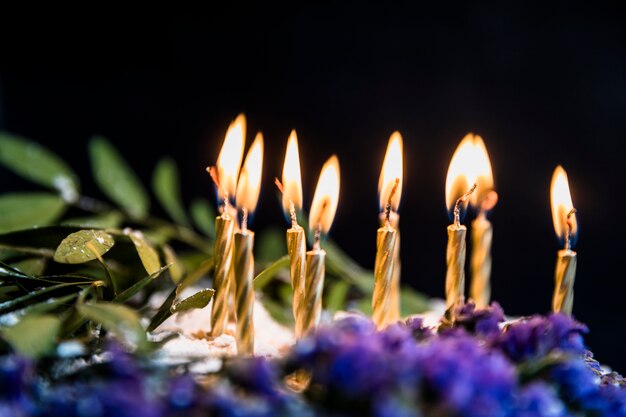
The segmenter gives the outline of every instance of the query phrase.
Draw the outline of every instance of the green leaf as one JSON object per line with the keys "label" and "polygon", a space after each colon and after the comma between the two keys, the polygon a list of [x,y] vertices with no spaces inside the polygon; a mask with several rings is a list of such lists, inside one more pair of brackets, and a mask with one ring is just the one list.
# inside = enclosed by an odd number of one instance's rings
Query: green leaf
{"label": "green leaf", "polygon": [[162,248],[165,261],[169,266],[170,264],[169,274],[173,282],[176,284],[181,280],[184,274],[184,270],[183,265],[179,262],[176,254],[172,247],[168,245],[164,245]]}
{"label": "green leaf", "polygon": [[157,252],[144,236],[142,232],[137,230],[133,230],[126,228],[123,233],[130,238],[135,247],[144,267],[149,274],[153,274],[160,270],[161,266],[158,253]]}
{"label": "green leaf", "polygon": [[203,308],[207,306],[214,294],[214,289],[204,289],[185,299],[177,303],[175,303],[177,296],[182,290],[180,283],[169,295],[152,319],[148,327],[147,331],[153,331],[172,315],[192,309]]}
{"label": "green leaf", "polygon": [[417,314],[422,313],[429,310],[430,304],[428,297],[416,291],[409,287],[402,287],[400,293],[401,317],[406,317],[413,314]]}
{"label": "green leaf", "polygon": [[191,296],[173,305],[170,309],[171,313],[178,313],[186,311],[193,309],[197,309],[206,307],[209,303],[213,296],[215,292],[213,289],[203,289]]}
{"label": "green leaf", "polygon": [[78,297],[78,293],[74,293],[66,296],[55,298],[50,298],[43,302],[37,303],[27,307],[17,313],[26,315],[47,313],[59,307],[64,306],[68,307],[72,305],[71,301]]}
{"label": "green leaf", "polygon": [[116,296],[114,300],[116,302],[123,303],[127,301],[144,288],[151,282],[155,279],[159,277],[161,273],[170,267],[168,264],[154,273],[143,278]]}
{"label": "green leaf", "polygon": [[88,285],[92,283],[88,281],[71,282],[54,285],[30,292],[23,296],[17,298],[13,298],[7,301],[0,303],[0,315],[17,309],[24,304],[29,304],[30,302],[39,298],[43,295],[59,290],[70,287],[76,287],[77,291],[81,285]]}
{"label": "green leaf", "polygon": [[7,264],[1,261],[0,262],[0,276],[6,276],[18,278],[28,277],[28,275],[23,272],[15,267]]}
{"label": "green leaf", "polygon": [[338,280],[331,286],[326,298],[326,308],[331,311],[336,311],[341,310],[345,308],[345,302],[348,291],[351,285],[345,281],[340,281]]}
{"label": "green leaf", "polygon": [[196,199],[191,202],[190,210],[191,216],[195,226],[206,235],[211,238],[215,238],[215,213],[212,207],[206,199]]}
{"label": "green leaf", "polygon": [[179,176],[177,166],[173,159],[169,158],[164,158],[159,161],[156,167],[153,175],[152,184],[153,190],[159,202],[171,218],[176,222],[183,225],[188,226],[189,222],[182,204],[179,185]]}
{"label": "green leaf", "polygon": [[140,219],[145,217],[149,208],[149,198],[139,179],[111,143],[104,138],[100,137],[95,137],[90,141],[89,148],[89,153],[94,177],[96,182],[103,192],[109,198],[124,209],[131,217]]}
{"label": "green leaf", "polygon": [[62,198],[53,194],[41,192],[34,192],[32,193],[13,193],[5,194],[0,196],[0,233],[3,233],[40,226],[45,226],[54,222],[62,215],[66,208],[66,204]]}
{"label": "green leaf", "polygon": [[168,296],[151,320],[151,321],[147,329],[148,332],[152,332],[169,317],[171,316],[171,309],[177,297],[178,293],[179,286],[177,286]]}
{"label": "green leaf", "polygon": [[269,227],[261,233],[256,246],[258,249],[256,257],[259,262],[271,262],[279,258],[287,253],[286,242],[286,234],[284,229],[282,230],[276,227]]}
{"label": "green leaf", "polygon": [[68,165],[52,152],[33,141],[4,132],[0,132],[0,164],[27,179],[36,183],[59,191],[64,199],[69,202],[75,202],[79,195],[79,184],[77,176],[72,172]]}
{"label": "green leaf", "polygon": [[78,312],[88,319],[100,324],[119,339],[137,347],[140,350],[145,350],[148,344],[146,332],[140,322],[140,318],[134,310],[121,304],[100,302],[101,303],[80,304],[77,306]]}
{"label": "green leaf", "polygon": [[56,346],[56,339],[60,329],[61,323],[60,319],[52,315],[29,315],[21,319],[18,323],[13,326],[6,328],[0,330],[2,336],[17,352],[26,356],[34,358],[40,357],[51,351]]}
{"label": "green leaf", "polygon": [[55,262],[70,264],[79,264],[94,260],[103,255],[111,249],[115,242],[111,235],[101,230],[82,230],[71,234],[64,239],[57,248],[54,257]]}
{"label": "green leaf", "polygon": [[61,224],[71,226],[87,228],[115,228],[122,224],[124,217],[119,211],[108,212],[89,216],[73,218],[64,220]]}
{"label": "green leaf", "polygon": [[260,290],[271,281],[271,280],[281,269],[289,267],[290,263],[289,255],[284,255],[258,274],[254,279],[253,283],[255,290]]}
{"label": "green leaf", "polygon": [[45,269],[46,263],[46,259],[40,257],[38,258],[32,258],[26,259],[12,263],[12,266],[27,275],[35,277],[42,275]]}

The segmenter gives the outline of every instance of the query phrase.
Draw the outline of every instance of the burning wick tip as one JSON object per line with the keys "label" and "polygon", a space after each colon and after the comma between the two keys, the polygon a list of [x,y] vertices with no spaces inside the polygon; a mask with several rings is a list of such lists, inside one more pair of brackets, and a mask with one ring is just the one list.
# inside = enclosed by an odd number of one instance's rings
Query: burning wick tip
{"label": "burning wick tip", "polygon": [[459,198],[457,200],[454,207],[454,225],[459,227],[460,223],[460,213],[462,204],[467,200],[476,189],[477,187],[477,183],[474,183],[470,189],[463,195]]}
{"label": "burning wick tip", "polygon": [[566,217],[566,221],[567,229],[565,239],[565,250],[570,250],[571,248],[571,234],[573,226],[572,221],[572,216],[577,212],[576,208],[572,208],[567,214]]}
{"label": "burning wick tip", "polygon": [[385,214],[386,224],[389,225],[390,223],[390,218],[392,206],[392,200],[397,191],[399,187],[400,179],[396,177],[394,184],[394,185],[389,195],[385,208]]}
{"label": "burning wick tip", "polygon": [[[295,207],[293,201],[289,200],[289,211],[292,224],[292,227],[295,227],[297,224],[297,219]],[[280,180],[276,177],[275,176],[274,183],[278,189],[281,193],[282,194],[284,194],[284,187]]]}

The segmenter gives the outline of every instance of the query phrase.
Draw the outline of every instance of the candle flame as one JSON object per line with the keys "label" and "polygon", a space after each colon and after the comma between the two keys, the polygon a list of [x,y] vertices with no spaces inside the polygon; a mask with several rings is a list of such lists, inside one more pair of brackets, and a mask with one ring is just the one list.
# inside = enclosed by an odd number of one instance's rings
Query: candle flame
{"label": "candle flame", "polygon": [[478,135],[472,135],[470,132],[466,137],[471,136],[475,154],[474,160],[475,166],[477,190],[472,196],[470,202],[474,207],[481,205],[488,196],[494,189],[494,181],[490,159],[483,139]]}
{"label": "candle flame", "polygon": [[[466,194],[476,182],[482,157],[479,153],[473,139],[473,135],[468,134],[460,143],[456,149],[449,166],[446,179],[446,204],[449,212],[453,211],[457,200]],[[467,200],[462,206],[466,208]]]}
{"label": "candle flame", "polygon": [[221,201],[225,198],[224,192],[231,198],[235,197],[236,185],[243,156],[244,144],[246,132],[246,117],[241,113],[230,125],[227,131],[223,145],[216,164],[220,186],[218,190],[218,195]]}
{"label": "candle flame", "polygon": [[240,174],[236,192],[236,199],[237,207],[241,209],[246,209],[250,214],[254,211],[256,207],[260,192],[261,179],[263,160],[264,143],[262,134],[258,132],[247,154]]}
{"label": "candle flame", "polygon": [[289,137],[287,145],[285,158],[282,175],[283,196],[282,201],[285,212],[290,212],[290,203],[293,203],[295,209],[302,209],[302,195],[301,172],[297,136],[296,131],[292,130]]}
{"label": "candle flame", "polygon": [[309,216],[309,228],[314,231],[318,230],[325,234],[329,231],[335,215],[338,203],[340,183],[340,171],[338,158],[334,154],[326,162],[322,168],[315,192]]}
{"label": "candle flame", "polygon": [[[560,165],[555,168],[552,178],[551,185],[551,205],[554,228],[556,234],[562,241],[567,239],[569,233],[569,240],[572,241],[575,239],[577,232],[577,223],[576,216],[572,211],[574,207],[571,196],[569,187],[567,173]],[[565,242],[567,246],[571,242]]]}
{"label": "candle flame", "polygon": [[379,180],[379,185],[380,209],[383,210],[389,201],[390,195],[394,187],[397,179],[399,182],[396,191],[391,199],[391,210],[397,211],[400,201],[402,189],[403,173],[403,142],[401,134],[396,131],[390,137]]}

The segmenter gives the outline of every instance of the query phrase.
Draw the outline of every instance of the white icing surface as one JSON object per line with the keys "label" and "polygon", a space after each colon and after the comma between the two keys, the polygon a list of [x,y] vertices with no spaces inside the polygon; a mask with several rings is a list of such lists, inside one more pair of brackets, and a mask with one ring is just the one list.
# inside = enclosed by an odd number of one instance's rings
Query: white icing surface
{"label": "white icing surface", "polygon": [[[236,355],[237,351],[235,336],[235,326],[232,322],[227,326],[226,333],[215,338],[210,335],[210,321],[212,302],[203,309],[196,309],[181,313],[174,314],[158,327],[153,333],[153,338],[158,339],[172,333],[178,335],[164,344],[160,356],[160,361],[167,364],[184,363],[194,359],[194,371],[202,373],[216,371],[221,367],[221,358]],[[285,353],[295,342],[292,330],[274,321],[267,311],[260,302],[256,300],[254,308],[255,344],[255,356],[278,357]],[[182,300],[198,291],[197,288],[186,290],[181,296]],[[157,306],[164,300],[154,298],[151,303]]]}

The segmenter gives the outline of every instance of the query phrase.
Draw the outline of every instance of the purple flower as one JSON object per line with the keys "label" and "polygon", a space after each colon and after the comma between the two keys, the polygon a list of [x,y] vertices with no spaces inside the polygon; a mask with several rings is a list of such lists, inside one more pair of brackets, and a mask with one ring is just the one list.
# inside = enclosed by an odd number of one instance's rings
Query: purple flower
{"label": "purple flower", "polygon": [[468,334],[456,333],[455,337],[438,338],[425,345],[420,355],[419,367],[423,376],[422,382],[424,395],[444,410],[448,410],[454,414],[465,416],[504,416],[510,405],[516,381],[515,369],[509,361],[500,353],[489,350]]}
{"label": "purple flower", "polygon": [[515,417],[565,417],[568,415],[566,407],[558,397],[553,387],[543,382],[534,382],[522,388],[516,396],[515,405],[513,415]]}
{"label": "purple flower", "polygon": [[469,301],[466,303],[458,306],[453,309],[450,316],[443,319],[440,325],[440,331],[445,331],[450,329],[461,328],[469,332],[485,338],[491,338],[496,337],[501,333],[499,324],[504,321],[504,314],[502,309],[498,303],[494,301],[489,307],[477,309],[473,301]]}
{"label": "purple flower", "polygon": [[554,350],[577,354],[583,354],[585,350],[582,334],[588,332],[587,327],[577,322],[570,317],[562,314],[552,314],[546,318],[539,316],[534,316],[528,319],[523,319],[509,325],[499,339],[494,343],[514,361],[519,362],[533,358],[541,357]]}
{"label": "purple flower", "polygon": [[17,401],[23,398],[25,387],[30,381],[32,377],[32,367],[30,361],[24,358],[15,355],[0,357],[0,401]]}
{"label": "purple flower", "polygon": [[251,392],[273,398],[278,398],[280,391],[278,380],[278,374],[274,363],[262,357],[252,357],[248,358],[238,358],[227,365],[227,373],[229,377],[234,383]]}
{"label": "purple flower", "polygon": [[403,324],[411,333],[413,337],[416,341],[421,341],[425,340],[429,338],[434,334],[432,329],[424,326],[423,318],[419,317],[409,317]]}

